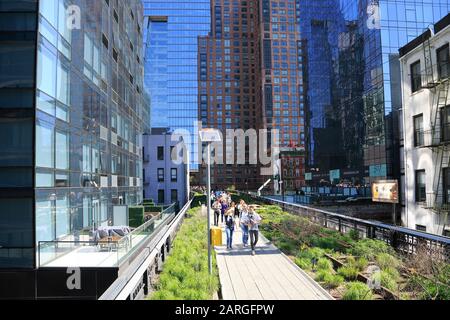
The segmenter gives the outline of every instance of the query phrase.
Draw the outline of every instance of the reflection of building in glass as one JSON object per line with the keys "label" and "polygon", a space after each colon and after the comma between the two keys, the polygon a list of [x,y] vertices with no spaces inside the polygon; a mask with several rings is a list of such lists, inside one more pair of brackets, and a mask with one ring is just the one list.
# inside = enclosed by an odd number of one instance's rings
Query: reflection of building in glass
{"label": "reflection of building in glass", "polygon": [[[37,247],[42,242],[60,240],[89,239],[90,232],[98,227],[114,224],[113,211],[118,204],[135,205],[142,202],[142,134],[148,118],[148,107],[143,103],[142,6],[139,1],[87,1],[42,0],[38,1],[2,1],[0,11],[2,21],[0,47],[0,131],[2,136],[0,154],[0,268],[23,268],[33,271],[37,266],[39,258]],[[71,29],[67,17],[69,4],[80,6],[82,23],[79,29]],[[33,298],[37,291],[33,279],[30,284],[16,286],[22,295]],[[24,283],[26,277],[36,277],[26,272],[15,275]]]}
{"label": "reflection of building in glass", "polygon": [[210,20],[210,0],[173,0],[169,1],[151,0],[142,0],[144,7],[144,36],[145,58],[145,86],[150,96],[152,106],[151,115],[151,126],[170,128],[171,130],[182,129],[189,131],[192,140],[189,146],[191,151],[190,160],[192,169],[198,169],[197,129],[198,113],[198,37],[205,36],[209,33],[211,25]]}
{"label": "reflection of building in glass", "polygon": [[340,29],[339,0],[311,1],[298,0],[300,10],[299,18],[301,37],[305,45],[307,62],[305,63],[307,87],[307,102],[309,110],[308,126],[308,166],[312,168],[318,168],[322,171],[328,171],[343,165],[342,152],[340,148],[341,137],[338,114],[334,100],[333,93],[336,87],[336,76],[335,71],[338,52],[338,43]]}
{"label": "reflection of building in glass", "polygon": [[[339,169],[353,169],[359,171],[358,176],[368,182],[384,178],[401,178],[399,152],[400,140],[398,112],[401,107],[400,70],[398,59],[398,49],[423,32],[429,25],[443,17],[450,10],[450,1],[443,1],[427,3],[421,0],[410,1],[366,0],[340,0],[340,8],[334,16],[339,17],[336,25],[338,37],[337,55],[331,55],[336,59],[333,68],[335,76],[331,76],[332,82],[337,81],[337,89],[331,99],[334,110],[340,114],[338,118],[341,136],[344,159],[344,165]],[[312,132],[310,148],[309,166],[320,169],[320,162],[310,160],[314,155],[322,152],[314,150],[320,145]],[[312,121],[311,130],[316,126],[314,110],[322,110],[319,103],[314,103],[314,89],[310,89],[310,105]],[[337,44],[323,38],[322,48],[333,47]],[[304,11],[308,12],[310,2],[305,1]],[[314,78],[309,80],[309,88],[313,87]],[[327,148],[321,148],[323,153],[327,153]],[[321,39],[320,34],[315,41]]]}

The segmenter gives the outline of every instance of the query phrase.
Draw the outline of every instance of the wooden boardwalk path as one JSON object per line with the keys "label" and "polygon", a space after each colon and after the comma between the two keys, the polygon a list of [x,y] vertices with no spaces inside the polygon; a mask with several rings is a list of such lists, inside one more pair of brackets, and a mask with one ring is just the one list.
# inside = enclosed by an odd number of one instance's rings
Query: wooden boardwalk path
{"label": "wooden boardwalk path", "polygon": [[225,300],[332,300],[331,295],[295,264],[277,248],[261,235],[256,249],[257,255],[252,257],[251,250],[242,246],[242,232],[239,230],[234,233],[233,246],[233,250],[226,250],[226,236],[223,231],[223,240],[224,246],[215,247],[221,287],[222,297]]}

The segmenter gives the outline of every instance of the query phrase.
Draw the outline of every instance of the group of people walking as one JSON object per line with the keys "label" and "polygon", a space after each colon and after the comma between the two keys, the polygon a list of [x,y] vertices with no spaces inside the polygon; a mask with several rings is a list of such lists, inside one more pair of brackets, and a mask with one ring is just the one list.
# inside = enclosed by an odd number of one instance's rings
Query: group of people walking
{"label": "group of people walking", "polygon": [[214,225],[219,227],[219,217],[221,223],[224,225],[227,238],[227,249],[233,249],[233,236],[236,229],[240,227],[242,231],[242,243],[245,249],[247,248],[250,240],[250,244],[253,256],[257,253],[255,249],[259,239],[259,225],[261,222],[261,217],[255,210],[255,206],[247,205],[244,200],[240,200],[239,205],[232,201],[231,196],[227,193],[221,193],[220,195],[214,194],[212,207],[214,211]]}

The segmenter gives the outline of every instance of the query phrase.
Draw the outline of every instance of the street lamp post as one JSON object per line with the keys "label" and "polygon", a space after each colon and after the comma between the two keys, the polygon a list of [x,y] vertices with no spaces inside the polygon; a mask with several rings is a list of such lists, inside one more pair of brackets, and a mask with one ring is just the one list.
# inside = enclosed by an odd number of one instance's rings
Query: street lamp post
{"label": "street lamp post", "polygon": [[211,243],[211,189],[211,143],[208,143],[207,148],[207,209],[208,241],[208,266],[209,274],[212,274],[212,264]]}
{"label": "street lamp post", "polygon": [[200,131],[200,138],[203,143],[207,143],[207,222],[208,228],[207,226],[208,252],[208,266],[209,274],[212,275],[212,261],[211,238],[211,220],[210,222],[211,216],[211,144],[215,142],[221,142],[221,136],[219,131],[214,129],[204,129]]}

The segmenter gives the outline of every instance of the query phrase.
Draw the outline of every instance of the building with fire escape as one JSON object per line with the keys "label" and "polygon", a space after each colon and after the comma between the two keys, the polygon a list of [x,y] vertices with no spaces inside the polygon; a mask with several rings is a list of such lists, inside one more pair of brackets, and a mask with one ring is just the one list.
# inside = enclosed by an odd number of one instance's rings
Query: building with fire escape
{"label": "building with fire escape", "polygon": [[449,97],[450,81],[450,56],[449,52],[450,32],[450,14],[400,50],[402,74],[403,108],[405,181],[405,208],[402,215],[403,222],[406,226],[419,230],[441,235],[450,236],[450,221],[449,217],[450,207],[450,101]]}

